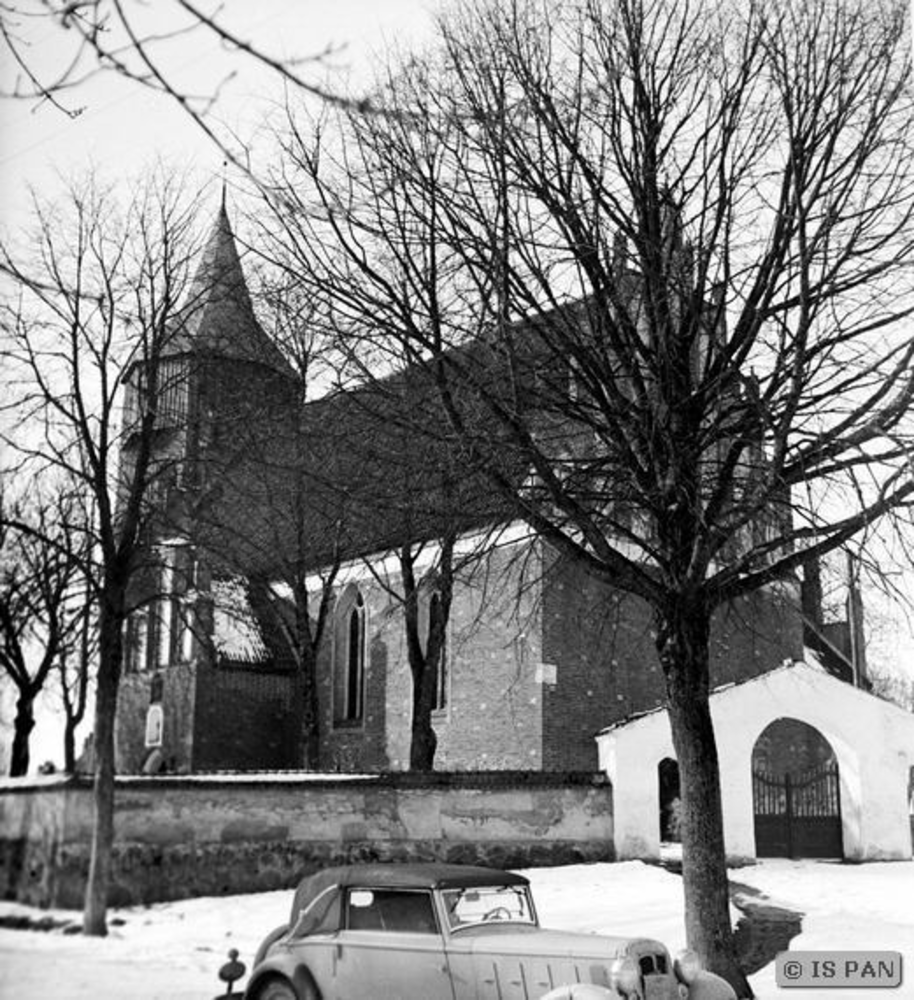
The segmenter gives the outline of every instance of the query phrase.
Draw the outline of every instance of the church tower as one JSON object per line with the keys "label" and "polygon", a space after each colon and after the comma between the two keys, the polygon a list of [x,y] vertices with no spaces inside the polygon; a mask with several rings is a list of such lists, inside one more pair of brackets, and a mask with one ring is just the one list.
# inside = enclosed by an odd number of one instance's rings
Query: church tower
{"label": "church tower", "polygon": [[[280,643],[272,643],[254,609],[247,581],[267,555],[254,523],[271,476],[264,469],[283,467],[282,447],[295,396],[291,368],[257,321],[224,198],[183,301],[171,318],[152,366],[148,358],[136,361],[126,381],[124,462],[131,462],[144,399],[154,408],[153,484],[150,491],[149,568],[136,587],[136,609],[128,624],[125,670],[118,710],[118,768],[127,772],[206,770],[207,757],[249,768],[292,766],[291,673]],[[242,718],[255,709],[268,712],[270,718]],[[225,744],[242,739],[236,754]]]}
{"label": "church tower", "polygon": [[167,321],[165,335],[134,361],[125,383],[124,461],[131,461],[144,406],[155,405],[154,480],[152,492],[160,529],[174,530],[191,512],[175,508],[180,496],[207,487],[206,469],[216,470],[244,445],[257,446],[249,435],[272,419],[282,419],[291,388],[292,374],[287,362],[256,319],[224,198],[182,304]]}
{"label": "church tower", "polygon": [[256,319],[235,240],[223,200],[183,306],[175,318],[164,355],[167,367],[176,367],[175,385],[184,390],[184,406],[187,419],[183,453],[183,483],[188,490],[211,488],[210,475],[218,475],[221,467],[244,446],[257,447],[256,430],[267,433],[268,418],[282,419],[291,384],[291,372],[283,356]]}

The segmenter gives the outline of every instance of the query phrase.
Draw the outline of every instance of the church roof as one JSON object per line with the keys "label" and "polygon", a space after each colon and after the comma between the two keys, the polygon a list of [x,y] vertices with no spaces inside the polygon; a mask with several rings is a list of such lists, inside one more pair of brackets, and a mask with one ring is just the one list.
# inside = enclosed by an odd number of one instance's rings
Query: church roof
{"label": "church roof", "polygon": [[[418,370],[385,381],[314,400],[303,407],[296,421],[272,421],[262,447],[247,450],[225,466],[221,490],[210,495],[206,519],[199,524],[200,542],[244,575],[270,575],[289,559],[317,570],[337,557],[348,559],[397,548],[408,541],[417,542],[440,537],[447,531],[467,532],[510,519],[514,507],[496,489],[461,443],[446,431],[446,416],[431,378]],[[505,456],[505,476],[525,476],[527,468],[513,456]]]}
{"label": "church roof", "polygon": [[252,605],[243,578],[227,577],[213,580],[211,587],[213,602],[213,642],[216,653],[227,660],[239,663],[252,664],[264,663],[270,661],[270,653],[264,637],[264,629]]}
{"label": "church roof", "polygon": [[200,262],[184,303],[175,319],[167,353],[171,355],[190,354],[207,355],[252,362],[284,372],[288,371],[288,366],[280,351],[263,330],[256,318],[241,263],[234,234],[223,202],[206,243]]}

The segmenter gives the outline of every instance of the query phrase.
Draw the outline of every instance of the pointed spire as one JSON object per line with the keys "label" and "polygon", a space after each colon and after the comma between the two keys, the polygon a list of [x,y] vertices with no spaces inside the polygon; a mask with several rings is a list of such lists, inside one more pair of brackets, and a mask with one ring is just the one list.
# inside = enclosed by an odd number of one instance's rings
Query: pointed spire
{"label": "pointed spire", "polygon": [[278,349],[262,329],[255,316],[226,205],[226,187],[223,183],[221,203],[187,296],[176,322],[170,353],[199,353],[252,361],[285,371],[288,366]]}
{"label": "pointed spire", "polygon": [[236,242],[228,216],[224,195],[216,219],[205,246],[188,298],[188,306],[201,302],[209,303],[231,297],[239,308],[251,310],[251,304]]}

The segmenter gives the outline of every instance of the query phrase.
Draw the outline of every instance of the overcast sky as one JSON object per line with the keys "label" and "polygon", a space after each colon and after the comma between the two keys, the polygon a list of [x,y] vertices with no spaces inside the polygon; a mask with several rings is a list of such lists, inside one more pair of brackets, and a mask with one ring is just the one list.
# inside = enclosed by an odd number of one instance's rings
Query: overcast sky
{"label": "overcast sky", "polygon": [[[189,170],[195,184],[204,184],[204,212],[218,208],[224,157],[173,101],[110,73],[98,75],[60,99],[67,109],[81,112],[72,118],[49,102],[28,102],[0,98],[0,230],[11,236],[29,221],[29,187],[46,197],[60,196],[63,186],[60,176],[77,178],[94,165],[104,181],[136,179],[161,156],[179,171]],[[269,55],[307,58],[332,46],[338,48],[330,62],[335,72],[348,74],[355,82],[371,79],[372,64],[387,45],[420,44],[430,30],[434,0],[223,0],[220,19],[242,38],[264,49]],[[173,81],[190,93],[209,95],[220,89],[217,118],[247,134],[281,95],[275,79],[243,56],[229,57],[212,36],[201,32],[163,44],[158,51]],[[24,42],[30,68],[42,81],[52,80],[73,56],[73,37],[42,17],[32,17],[40,8],[40,0],[14,0],[23,14],[12,27]],[[153,31],[164,34],[184,23],[173,0],[125,0],[125,9],[153,19],[144,23]],[[48,758],[61,762],[61,741],[56,722],[42,715],[33,737],[32,770]],[[17,76],[8,52],[0,43],[0,91],[10,92]],[[326,70],[305,65],[300,72],[322,82]],[[217,0],[200,0],[202,7],[215,9]],[[80,729],[80,740],[91,725]]]}
{"label": "overcast sky", "polygon": [[[136,178],[161,155],[179,170],[190,169],[196,182],[205,185],[204,197],[216,211],[223,173],[223,156],[172,100],[107,72],[60,97],[68,110],[81,112],[71,117],[48,102],[0,100],[0,228],[11,233],[28,220],[29,185],[49,197],[61,191],[60,175],[77,177],[94,164],[104,179]],[[237,35],[276,57],[313,57],[331,46],[338,48],[328,63],[357,82],[369,80],[378,54],[388,46],[420,45],[429,36],[436,0],[222,0],[220,18]],[[229,56],[212,35],[201,31],[166,42],[157,50],[172,81],[187,92],[205,96],[220,91],[216,118],[248,136],[281,94],[276,80],[243,55]],[[11,27],[27,46],[23,48],[33,72],[42,80],[51,80],[73,56],[73,36],[43,17],[25,16],[41,11],[41,0],[15,0],[15,6],[25,13]],[[164,35],[187,23],[174,0],[124,0],[126,9],[145,19],[141,24],[148,30]],[[900,621],[871,632],[873,652],[882,644],[882,658],[896,661],[904,673],[914,675],[909,631]],[[17,75],[7,52],[0,49],[0,89],[10,91]],[[318,81],[324,80],[324,68],[304,65],[300,72]],[[210,10],[217,6],[216,0],[199,0]]]}
{"label": "overcast sky", "polygon": [[[69,110],[81,112],[72,118],[48,102],[30,102],[0,99],[0,223],[8,230],[25,220],[29,185],[48,195],[60,189],[59,174],[77,176],[94,164],[106,179],[136,176],[160,154],[179,169],[190,168],[200,180],[213,179],[214,205],[222,171],[222,156],[172,100],[106,72],[60,98]],[[389,44],[419,43],[428,32],[436,0],[241,0],[224,0],[220,19],[235,32],[272,55],[305,58],[324,51],[329,44],[341,49],[329,60],[336,69],[360,79],[369,78],[374,55]],[[269,100],[280,96],[275,80],[243,56],[229,57],[212,35],[201,32],[162,44],[158,50],[171,78],[188,92],[210,96],[222,85],[216,117],[246,134],[266,112]],[[43,18],[26,16],[39,8],[39,0],[16,0],[24,12],[13,26],[24,43],[30,67],[43,82],[51,79],[73,57],[74,37]],[[164,34],[186,23],[173,0],[126,0],[126,8],[145,18],[143,25]],[[0,52],[0,81],[7,92],[17,74],[6,50]],[[321,81],[325,70],[308,65],[301,72]]]}

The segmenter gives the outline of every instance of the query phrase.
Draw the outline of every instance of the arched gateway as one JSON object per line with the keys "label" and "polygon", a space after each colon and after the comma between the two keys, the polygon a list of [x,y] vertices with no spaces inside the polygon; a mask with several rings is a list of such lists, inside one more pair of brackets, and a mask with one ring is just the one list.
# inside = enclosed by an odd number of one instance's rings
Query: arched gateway
{"label": "arched gateway", "polygon": [[843,858],[840,786],[837,758],[827,739],[813,726],[793,718],[779,718],[767,726],[756,741],[752,754],[753,804],[756,853],[758,857],[804,857]]}

